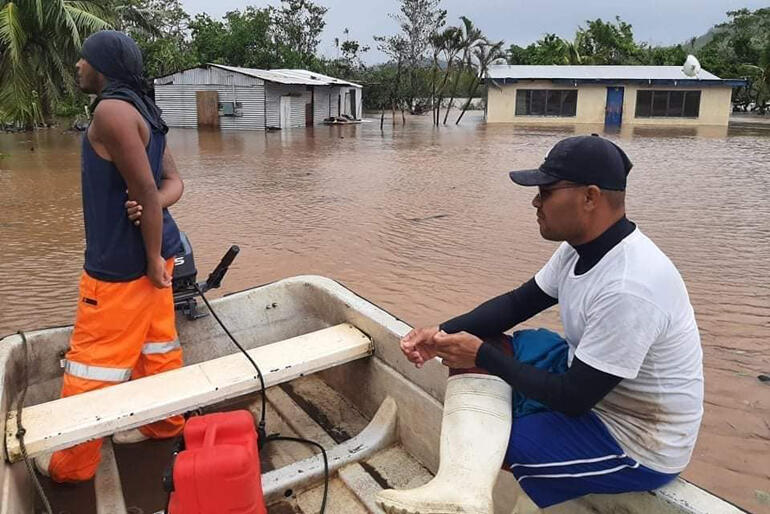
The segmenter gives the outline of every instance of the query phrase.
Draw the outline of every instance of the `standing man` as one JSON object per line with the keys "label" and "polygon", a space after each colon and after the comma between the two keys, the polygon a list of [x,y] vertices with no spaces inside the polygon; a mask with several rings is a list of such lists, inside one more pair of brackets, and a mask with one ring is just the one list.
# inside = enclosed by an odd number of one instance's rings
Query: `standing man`
{"label": "standing man", "polygon": [[[62,398],[183,366],[182,351],[177,338],[171,281],[174,263],[173,257],[181,248],[180,232],[166,208],[182,196],[183,185],[166,144],[167,127],[162,119],[160,110],[144,92],[141,51],[131,38],[121,32],[103,31],[90,36],[84,43],[81,58],[77,64],[77,82],[82,91],[97,95],[93,107],[93,118],[82,142],[82,190],[86,240],[85,264],[79,287],[79,300],[74,329],[64,367]],[[39,457],[36,462],[39,471],[58,482],[76,482],[93,478],[100,459],[101,439]],[[114,435],[117,443],[137,442],[149,438],[169,438],[181,432],[184,422],[182,415]]]}
{"label": "standing man", "polygon": [[[626,154],[611,141],[593,135],[567,138],[554,146],[539,169],[510,173],[514,183],[539,188],[533,201],[542,238],[563,242],[543,268],[525,284],[441,325],[413,330],[400,342],[405,356],[419,367],[437,355],[449,369],[441,434],[441,462],[435,478],[423,487],[404,491],[386,490],[379,495],[378,502],[388,513],[492,513],[492,489],[501,464],[512,472],[527,495],[542,508],[592,493],[617,493],[655,489],[673,480],[689,464],[703,412],[702,354],[697,326],[684,282],[671,260],[625,216],[626,177],[632,166]],[[544,329],[515,332],[512,337],[501,333],[558,303],[565,338]]]}

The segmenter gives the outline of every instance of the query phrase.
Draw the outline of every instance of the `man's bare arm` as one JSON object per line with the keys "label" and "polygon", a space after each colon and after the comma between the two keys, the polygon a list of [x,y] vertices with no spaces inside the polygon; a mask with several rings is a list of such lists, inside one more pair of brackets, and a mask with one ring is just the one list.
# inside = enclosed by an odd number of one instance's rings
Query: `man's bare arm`
{"label": "man's bare arm", "polygon": [[184,189],[184,182],[179,174],[171,152],[166,146],[163,157],[162,165],[163,173],[159,191],[161,206],[166,208],[176,203],[182,196]]}
{"label": "man's bare arm", "polygon": [[[182,196],[184,189],[184,184],[179,174],[174,160],[169,149],[167,147],[164,152],[163,161],[163,173],[159,190],[160,202],[162,208],[166,208],[176,203]],[[132,198],[126,201],[125,205],[129,219],[136,225],[140,225],[143,209],[142,205]]]}
{"label": "man's bare arm", "polygon": [[162,234],[162,214],[159,194],[152,173],[141,131],[143,121],[130,104],[119,100],[104,100],[97,106],[89,136],[97,140],[105,149],[126,183],[130,196],[143,206],[141,229],[147,258],[147,275],[158,288],[170,285],[170,279],[165,272],[165,264],[161,256]]}

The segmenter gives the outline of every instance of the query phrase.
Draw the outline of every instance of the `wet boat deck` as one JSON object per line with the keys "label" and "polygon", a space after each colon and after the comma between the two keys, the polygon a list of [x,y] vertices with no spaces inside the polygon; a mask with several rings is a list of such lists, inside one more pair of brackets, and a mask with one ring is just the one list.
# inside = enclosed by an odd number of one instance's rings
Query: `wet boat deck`
{"label": "wet boat deck", "polygon": [[[370,421],[357,410],[352,403],[318,377],[311,375],[268,389],[266,411],[267,433],[310,439],[320,443],[327,450],[350,439],[362,431]],[[384,488],[403,488],[421,486],[431,478],[431,473],[399,445],[395,444],[359,461],[351,463],[330,474],[326,512],[352,514],[381,512],[374,503],[375,494]],[[161,486],[161,477],[170,459],[174,440],[165,440],[114,447],[128,514],[152,514],[163,511],[167,497]],[[97,512],[93,481],[75,485],[58,485],[42,477],[42,483],[56,514],[93,514]],[[267,506],[270,514],[314,514],[319,512],[323,494],[323,482],[319,481],[299,490],[290,489],[283,491],[282,497]],[[261,453],[261,465],[263,474],[312,456],[318,452],[315,447],[294,442],[277,441],[266,444]],[[261,402],[256,394],[247,399],[206,409],[205,412],[246,408],[259,420]]]}

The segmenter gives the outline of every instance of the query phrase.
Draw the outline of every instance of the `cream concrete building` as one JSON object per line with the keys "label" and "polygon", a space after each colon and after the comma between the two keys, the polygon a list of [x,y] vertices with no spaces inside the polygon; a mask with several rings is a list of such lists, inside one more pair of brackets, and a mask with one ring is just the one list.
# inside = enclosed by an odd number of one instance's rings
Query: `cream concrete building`
{"label": "cream concrete building", "polygon": [[488,87],[486,121],[492,123],[541,124],[576,124],[581,123],[614,125],[727,126],[732,107],[731,100],[732,88],[746,85],[744,80],[724,80],[702,69],[696,77],[687,77],[679,66],[626,66],[492,65],[485,80]]}

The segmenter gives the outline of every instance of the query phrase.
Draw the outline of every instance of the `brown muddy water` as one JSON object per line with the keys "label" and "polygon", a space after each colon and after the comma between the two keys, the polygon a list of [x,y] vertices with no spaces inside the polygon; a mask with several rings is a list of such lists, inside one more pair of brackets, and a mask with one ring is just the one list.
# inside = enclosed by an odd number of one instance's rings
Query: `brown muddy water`
{"label": "brown muddy water", "polygon": [[[526,128],[478,123],[478,116],[465,119],[463,126],[433,129],[428,118],[410,118],[406,126],[374,123],[343,127],[320,127],[279,132],[206,132],[172,129],[168,140],[186,184],[185,196],[171,211],[194,245],[200,275],[206,276],[230,244],[239,244],[242,250],[225,281],[221,293],[239,290],[289,276],[312,273],[332,277],[413,325],[434,324],[530,279],[557,246],[540,239],[530,190],[512,185],[505,171],[537,165],[556,140],[573,134],[600,131],[602,127]],[[629,177],[628,216],[672,258],[687,283],[702,334],[706,372],[705,416],[694,458],[683,476],[751,511],[770,513],[770,386],[756,377],[770,371],[770,172],[770,129],[734,128],[624,130],[607,136],[618,141],[636,164]],[[72,323],[84,247],[79,176],[79,134],[48,130],[30,134],[0,135],[0,334]],[[527,323],[559,330],[557,312],[548,312]]]}

